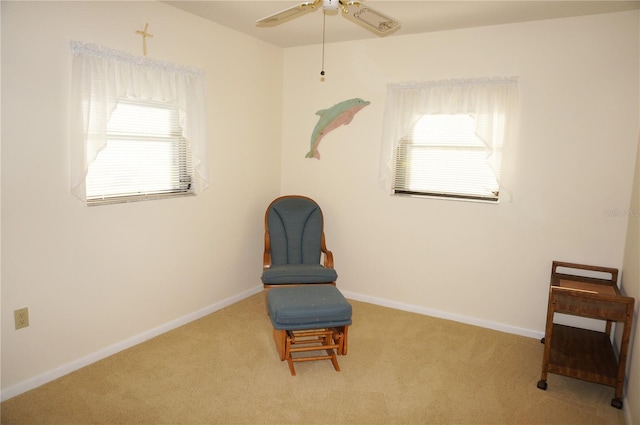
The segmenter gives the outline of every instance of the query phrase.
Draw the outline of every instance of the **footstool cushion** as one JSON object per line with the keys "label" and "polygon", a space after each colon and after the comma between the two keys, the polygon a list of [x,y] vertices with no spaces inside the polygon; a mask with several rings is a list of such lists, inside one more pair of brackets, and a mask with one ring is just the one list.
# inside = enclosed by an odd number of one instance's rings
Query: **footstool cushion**
{"label": "footstool cushion", "polygon": [[274,329],[281,330],[303,330],[318,328],[327,328],[351,325],[352,306],[335,286],[327,285],[303,285],[301,286],[271,288],[267,293],[267,306]]}

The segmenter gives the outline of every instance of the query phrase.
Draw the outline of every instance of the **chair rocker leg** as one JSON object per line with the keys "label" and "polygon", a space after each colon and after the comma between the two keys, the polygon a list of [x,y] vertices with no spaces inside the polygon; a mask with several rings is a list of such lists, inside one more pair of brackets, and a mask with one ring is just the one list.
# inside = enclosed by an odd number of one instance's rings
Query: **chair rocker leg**
{"label": "chair rocker leg", "polygon": [[[333,366],[336,371],[341,371],[336,354],[340,354],[343,346],[343,334],[334,329],[323,329],[294,331],[278,330],[274,329],[273,334],[281,361],[287,360],[288,365],[292,376],[296,376],[294,363],[299,362],[322,360],[331,360]],[[325,351],[327,355],[316,355],[310,356],[294,357],[294,353],[312,352],[310,351]]]}
{"label": "chair rocker leg", "polygon": [[286,359],[286,354],[287,332],[286,330],[281,330],[273,329],[273,335],[276,346],[280,360],[283,361]]}

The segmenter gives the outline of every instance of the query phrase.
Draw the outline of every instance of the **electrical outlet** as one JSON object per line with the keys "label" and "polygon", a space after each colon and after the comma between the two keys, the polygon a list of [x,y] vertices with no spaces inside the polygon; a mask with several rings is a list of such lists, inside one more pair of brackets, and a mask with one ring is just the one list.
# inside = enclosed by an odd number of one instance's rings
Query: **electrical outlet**
{"label": "electrical outlet", "polygon": [[14,311],[15,324],[15,328],[16,330],[30,326],[29,325],[29,318],[28,309],[26,306],[25,308],[19,309]]}

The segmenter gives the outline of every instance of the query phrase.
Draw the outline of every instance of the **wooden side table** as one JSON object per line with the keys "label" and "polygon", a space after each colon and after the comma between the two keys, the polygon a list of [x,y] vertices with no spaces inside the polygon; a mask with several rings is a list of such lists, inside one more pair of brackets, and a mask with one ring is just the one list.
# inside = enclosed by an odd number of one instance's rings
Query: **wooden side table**
{"label": "wooden side table", "polygon": [[[552,267],[545,335],[541,342],[545,343],[541,377],[536,386],[543,390],[547,390],[547,373],[553,373],[614,387],[615,395],[611,402],[611,406],[621,409],[628,351],[634,308],[634,299],[622,295],[617,286],[618,269],[609,268],[554,261]],[[554,323],[554,313],[561,313],[606,321],[605,331],[601,332],[573,327]],[[611,338],[611,326],[614,321],[624,325],[619,355],[617,360]],[[610,278],[590,277],[558,272],[558,268],[595,272],[599,275],[608,275]]]}

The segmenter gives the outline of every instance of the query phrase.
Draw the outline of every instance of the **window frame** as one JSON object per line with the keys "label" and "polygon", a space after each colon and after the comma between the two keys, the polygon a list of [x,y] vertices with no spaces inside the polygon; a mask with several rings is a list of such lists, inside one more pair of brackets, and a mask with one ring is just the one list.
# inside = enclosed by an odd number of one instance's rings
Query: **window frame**
{"label": "window frame", "polygon": [[[421,190],[413,189],[407,181],[412,179],[412,173],[420,177],[421,171],[414,172],[414,167],[406,163],[410,161],[416,166],[419,160],[411,161],[411,155],[410,151],[415,149],[427,151],[451,151],[485,153],[485,165],[493,173],[486,160],[489,155],[489,148],[474,134],[461,135],[465,137],[475,137],[479,143],[464,142],[460,136],[452,136],[448,133],[436,136],[429,136],[416,133],[421,120],[428,117],[456,116],[463,117],[471,116],[471,114],[454,114],[426,113],[419,116],[414,125],[408,137],[404,137],[399,140],[394,151],[393,162],[392,195],[406,195],[417,197],[475,201],[494,203],[499,202],[500,186],[496,179],[496,190],[490,191],[493,195],[482,194],[477,191],[470,191],[466,193],[462,191],[455,191],[437,190],[437,188]],[[442,141],[445,137],[456,141],[447,143]],[[401,160],[406,162],[404,168],[399,164]],[[479,175],[475,180],[482,180]]]}
{"label": "window frame", "polygon": [[[91,168],[99,160],[100,152],[95,160],[90,163],[86,181],[86,205],[95,206],[118,203],[123,203],[191,196],[195,196],[192,182],[194,177],[193,166],[193,156],[190,151],[188,142],[182,133],[182,129],[179,124],[179,111],[177,106],[171,102],[163,102],[143,99],[127,98],[121,98],[117,100],[115,108],[109,119],[105,133],[106,143],[103,150],[108,149],[110,141],[118,141],[127,142],[129,138],[141,143],[150,142],[175,143],[178,156],[171,165],[179,167],[177,183],[183,184],[187,187],[176,187],[159,190],[140,190],[128,193],[95,195],[91,194],[89,189]],[[166,136],[155,135],[151,132],[134,132],[126,133],[111,129],[109,125],[119,105],[129,105],[170,110],[170,121],[166,123],[171,129],[171,134]],[[142,127],[148,127],[144,124],[136,123]]]}

